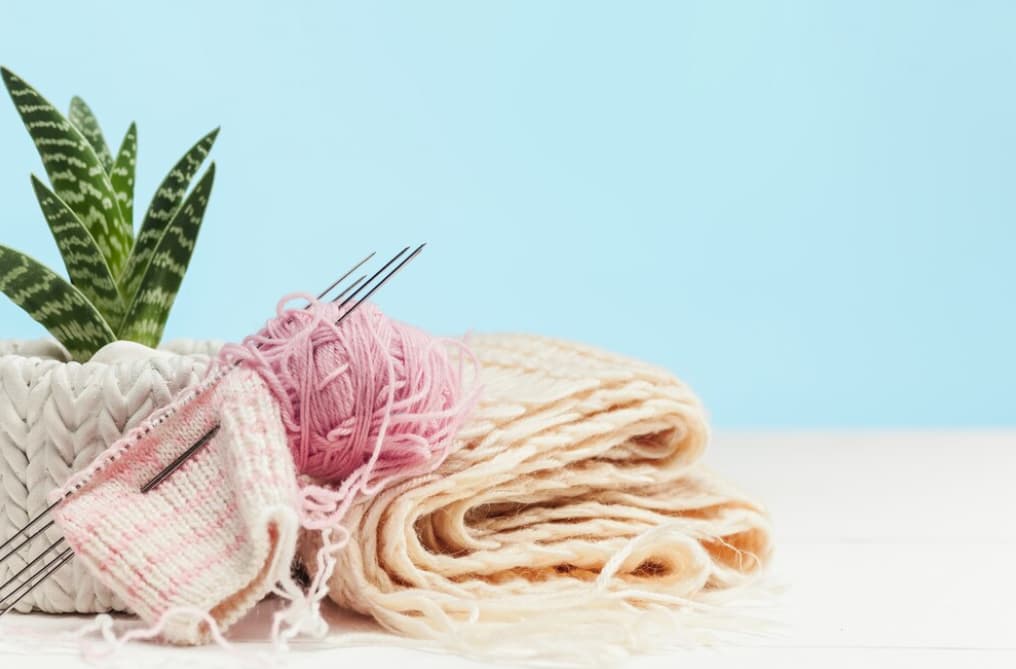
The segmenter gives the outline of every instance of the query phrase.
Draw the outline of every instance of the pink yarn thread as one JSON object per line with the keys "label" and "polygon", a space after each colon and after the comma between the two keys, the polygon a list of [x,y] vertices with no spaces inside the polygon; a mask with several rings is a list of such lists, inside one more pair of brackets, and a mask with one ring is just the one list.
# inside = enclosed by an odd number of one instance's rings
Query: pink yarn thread
{"label": "pink yarn thread", "polygon": [[[260,332],[222,350],[221,361],[247,365],[259,373],[277,399],[298,473],[311,479],[302,483],[303,524],[310,529],[337,528],[349,506],[359,494],[371,494],[397,480],[433,471],[446,456],[456,431],[475,402],[476,393],[462,391],[463,361],[473,357],[460,341],[438,339],[408,325],[390,319],[372,304],[364,304],[336,327],[335,322],[342,314],[336,304],[319,302],[308,295],[294,293],[279,302],[276,315]],[[308,300],[308,308],[286,308],[296,298]],[[449,354],[454,346],[462,351],[457,364]]]}

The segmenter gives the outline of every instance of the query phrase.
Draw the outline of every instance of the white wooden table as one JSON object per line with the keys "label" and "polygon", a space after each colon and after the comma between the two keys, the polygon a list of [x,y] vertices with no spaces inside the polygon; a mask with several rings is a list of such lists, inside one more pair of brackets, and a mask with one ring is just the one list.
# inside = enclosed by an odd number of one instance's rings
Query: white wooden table
{"label": "white wooden table", "polygon": [[[765,434],[720,433],[706,458],[716,469],[768,502],[776,523],[777,551],[771,578],[788,586],[770,613],[781,627],[765,640],[745,639],[744,644],[632,659],[628,667],[857,667],[1016,667],[1016,519],[1016,432],[868,432]],[[52,641],[60,632],[79,628],[87,618],[33,615],[8,617],[0,625],[0,667],[26,669],[84,665],[74,644]],[[475,667],[469,660],[400,648],[377,646],[321,650],[308,644],[298,646],[278,664],[295,667],[354,666]],[[232,658],[216,648],[182,649],[134,643],[107,662],[111,666],[249,666],[249,658]],[[261,609],[230,634],[243,651],[257,651],[271,612]],[[369,621],[336,613],[336,625],[361,632],[374,629]]]}

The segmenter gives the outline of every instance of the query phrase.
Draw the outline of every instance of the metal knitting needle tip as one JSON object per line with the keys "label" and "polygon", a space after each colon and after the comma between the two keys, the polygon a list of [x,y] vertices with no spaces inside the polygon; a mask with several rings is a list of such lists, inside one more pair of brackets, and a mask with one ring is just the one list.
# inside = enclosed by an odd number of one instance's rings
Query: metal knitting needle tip
{"label": "metal knitting needle tip", "polygon": [[[20,536],[28,531],[33,526],[40,521],[63,500],[58,500],[48,506],[48,507],[31,519],[19,530],[0,545],[0,552]],[[11,553],[7,553],[3,558],[0,558],[0,563],[7,559]]]}
{"label": "metal knitting needle tip", "polygon": [[[22,574],[27,571],[63,543],[66,539],[62,537],[45,549],[10,578],[0,586],[0,594],[2,594],[7,588],[18,580]],[[2,606],[4,600],[11,595],[9,595],[0,599],[0,606]]]}
{"label": "metal knitting needle tip", "polygon": [[1,602],[0,607],[13,595],[23,590],[20,595],[4,608],[0,612],[0,617],[2,617],[10,611],[23,599],[42,583],[44,582],[74,556],[73,550],[69,548],[59,554],[55,560],[49,563],[39,572],[38,572]]}
{"label": "metal knitting needle tip", "polygon": [[407,257],[403,260],[393,269],[379,282],[375,285],[357,302],[336,321],[336,325],[340,324],[348,315],[354,311],[372,296],[410,262],[420,254],[426,245],[426,242],[418,247]]}
{"label": "metal knitting needle tip", "polygon": [[[29,544],[37,537],[44,533],[48,529],[55,524],[55,521],[51,520],[39,529],[30,534],[20,543],[0,558],[0,564],[1,564],[17,553],[23,548]],[[41,519],[46,512],[42,513],[37,518]],[[25,528],[23,528],[16,536],[23,533]],[[53,508],[52,504],[47,510]]]}
{"label": "metal knitting needle tip", "polygon": [[354,282],[349,286],[342,290],[332,301],[337,302],[362,282],[366,279],[366,275],[362,275]]}
{"label": "metal knitting needle tip", "polygon": [[376,255],[376,252],[372,252],[351,268],[323,291],[319,294],[317,298],[319,301],[324,299],[327,294],[352,274]]}
{"label": "metal knitting needle tip", "polygon": [[339,305],[340,309],[354,300],[360,292],[366,288],[372,283],[393,264],[409,250],[411,246],[406,246],[368,279],[366,283],[362,285],[342,302]]}

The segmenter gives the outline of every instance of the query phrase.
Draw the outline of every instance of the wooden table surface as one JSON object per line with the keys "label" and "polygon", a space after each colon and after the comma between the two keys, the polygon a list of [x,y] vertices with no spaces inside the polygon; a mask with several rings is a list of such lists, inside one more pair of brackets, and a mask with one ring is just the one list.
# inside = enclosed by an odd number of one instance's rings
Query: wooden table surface
{"label": "wooden table surface", "polygon": [[[1013,568],[1016,531],[1016,431],[969,431],[961,432],[878,432],[718,433],[706,460],[729,478],[767,502],[775,519],[777,550],[770,579],[786,588],[766,615],[778,624],[768,636],[713,648],[633,658],[626,667],[740,667],[749,666],[854,667],[1016,667],[1016,572]],[[89,618],[68,616],[10,616],[0,622],[0,666],[23,669],[85,665],[77,645],[61,633],[79,628]],[[139,666],[165,662],[167,666],[250,666],[250,655],[267,647],[258,642],[270,617],[269,602],[231,633],[244,656],[234,658],[215,648],[185,649],[133,643],[105,663],[109,666]],[[324,650],[303,642],[279,662],[279,666],[312,667],[351,662],[380,666],[469,667],[477,664],[463,659],[384,645]],[[336,613],[336,625],[347,630],[372,631],[371,622]]]}

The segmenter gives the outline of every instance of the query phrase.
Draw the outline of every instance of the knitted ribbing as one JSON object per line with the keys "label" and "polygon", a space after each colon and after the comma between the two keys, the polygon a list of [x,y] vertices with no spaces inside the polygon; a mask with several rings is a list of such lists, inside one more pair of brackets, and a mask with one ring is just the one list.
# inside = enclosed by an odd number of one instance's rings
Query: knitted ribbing
{"label": "knitted ribbing", "polygon": [[[770,551],[770,528],[763,509],[696,463],[707,442],[707,426],[701,405],[687,387],[664,370],[596,349],[537,336],[477,336],[468,340],[480,362],[481,404],[461,432],[456,448],[435,474],[406,482],[355,503],[345,520],[351,536],[330,579],[330,596],[341,605],[371,615],[391,630],[473,653],[511,644],[515,654],[586,651],[591,654],[655,643],[675,643],[679,633],[698,632],[708,615],[691,615],[688,602],[708,602],[725,589],[745,584],[755,577]],[[310,566],[319,544],[316,534],[306,534],[301,551]]]}
{"label": "knitted ribbing", "polygon": [[[299,522],[296,510],[296,477],[277,406],[261,379],[251,371],[238,369],[222,376],[206,390],[186,393],[167,409],[157,413],[98,458],[93,469],[83,471],[85,484],[56,509],[55,519],[79,559],[138,615],[148,622],[158,621],[167,611],[184,608],[210,613],[221,630],[229,626],[289,573]],[[214,439],[160,485],[148,493],[140,493],[142,485],[218,423],[221,427]],[[169,620],[161,634],[175,643],[200,643],[208,638],[207,624],[183,614]]]}

